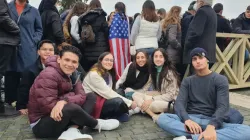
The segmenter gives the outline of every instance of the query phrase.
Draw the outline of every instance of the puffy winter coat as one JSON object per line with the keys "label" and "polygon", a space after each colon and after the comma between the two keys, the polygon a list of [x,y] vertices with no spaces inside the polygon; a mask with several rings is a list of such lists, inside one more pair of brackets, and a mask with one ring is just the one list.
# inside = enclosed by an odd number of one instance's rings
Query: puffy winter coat
{"label": "puffy winter coat", "polygon": [[86,100],[86,96],[80,81],[79,80],[75,80],[75,81],[70,79],[69,76],[65,75],[60,68],[58,63],[57,62],[57,57],[55,56],[51,56],[53,57],[49,57],[46,61],[46,68],[39,74],[35,80],[35,81],[30,90],[29,100],[28,107],[29,112],[28,116],[31,124],[35,122],[44,116],[46,116],[50,115],[51,111],[58,101],[65,99],[70,103],[74,103],[79,105],[82,106]]}
{"label": "puffy winter coat", "polygon": [[[109,32],[108,25],[106,19],[106,15],[107,15],[105,11],[102,10],[104,9],[99,8],[95,9],[88,11],[79,17],[79,21],[82,26],[86,20],[92,28],[94,33],[95,33],[95,43],[91,43],[85,44],[84,48],[84,52],[83,54],[87,61],[93,61],[97,62],[99,56],[104,52],[109,51],[109,47],[108,38]],[[81,28],[80,26],[80,31],[78,32],[81,32]]]}

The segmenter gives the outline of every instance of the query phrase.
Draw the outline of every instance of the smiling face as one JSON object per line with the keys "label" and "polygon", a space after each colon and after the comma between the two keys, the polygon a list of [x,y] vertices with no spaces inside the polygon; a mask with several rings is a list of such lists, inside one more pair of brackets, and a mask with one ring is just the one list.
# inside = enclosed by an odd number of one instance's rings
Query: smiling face
{"label": "smiling face", "polygon": [[193,56],[192,59],[192,64],[195,70],[200,71],[201,70],[208,69],[208,61],[206,57],[202,56]]}
{"label": "smiling face", "polygon": [[137,66],[138,64],[141,68],[142,67],[146,64],[147,60],[147,59],[144,53],[143,52],[139,52],[136,56],[136,60]]}
{"label": "smiling face", "polygon": [[113,67],[114,59],[112,54],[109,54],[105,56],[101,62],[103,68],[107,70],[111,70]]}
{"label": "smiling face", "polygon": [[54,55],[54,48],[52,44],[50,43],[44,43],[40,48],[38,51],[38,53],[40,57],[42,60],[43,61],[44,61],[50,56]]}
{"label": "smiling face", "polygon": [[71,75],[78,67],[79,63],[78,64],[79,60],[79,57],[75,54],[71,52],[64,52],[64,54],[60,57],[58,57],[57,61],[59,64],[62,71],[67,75]]}
{"label": "smiling face", "polygon": [[157,51],[154,53],[153,60],[154,64],[157,66],[163,66],[163,65],[165,61],[165,59],[161,51]]}

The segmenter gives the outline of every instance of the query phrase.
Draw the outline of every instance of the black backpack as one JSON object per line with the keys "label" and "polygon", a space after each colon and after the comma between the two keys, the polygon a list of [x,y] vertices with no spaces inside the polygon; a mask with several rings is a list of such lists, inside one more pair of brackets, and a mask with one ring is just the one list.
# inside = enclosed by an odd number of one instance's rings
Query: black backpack
{"label": "black backpack", "polygon": [[162,33],[160,40],[159,39],[158,44],[159,48],[163,48],[166,49],[167,48],[169,44],[168,37],[169,28],[167,28],[165,33],[163,30]]}

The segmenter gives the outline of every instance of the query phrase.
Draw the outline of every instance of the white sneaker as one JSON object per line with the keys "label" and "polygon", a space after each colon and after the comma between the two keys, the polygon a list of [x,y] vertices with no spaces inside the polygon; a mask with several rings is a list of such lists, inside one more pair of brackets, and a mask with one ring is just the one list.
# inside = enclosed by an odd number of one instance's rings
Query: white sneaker
{"label": "white sneaker", "polygon": [[97,119],[98,123],[96,127],[93,129],[98,129],[100,133],[101,130],[111,130],[115,129],[119,127],[119,121],[115,119],[111,119],[105,120],[101,119]]}
{"label": "white sneaker", "polygon": [[188,139],[184,136],[179,136],[181,137],[177,137],[172,140],[190,140]]}
{"label": "white sneaker", "polygon": [[76,128],[69,128],[68,130],[64,131],[58,139],[59,140],[93,140],[92,136],[91,135],[83,134]]}
{"label": "white sneaker", "polygon": [[137,107],[133,110],[134,109],[129,110],[129,116],[131,116],[140,112],[142,110],[138,107]]}

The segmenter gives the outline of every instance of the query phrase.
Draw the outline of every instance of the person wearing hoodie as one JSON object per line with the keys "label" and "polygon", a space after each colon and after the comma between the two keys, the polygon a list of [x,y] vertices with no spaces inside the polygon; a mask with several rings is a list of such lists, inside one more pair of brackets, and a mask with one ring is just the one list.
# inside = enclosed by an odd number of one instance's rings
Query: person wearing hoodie
{"label": "person wearing hoodie", "polygon": [[44,39],[50,40],[56,44],[57,46],[65,41],[62,27],[62,23],[60,17],[60,15],[55,5],[56,4],[58,0],[42,0],[38,8],[41,16],[42,23],[43,29],[43,33],[42,40],[46,40]]}
{"label": "person wearing hoodie", "polygon": [[244,13],[240,14],[233,24],[233,31],[234,33],[243,34],[250,34],[250,5],[249,5]]}
{"label": "person wearing hoodie", "polygon": [[41,138],[56,137],[61,136],[57,139],[63,140],[80,139],[92,140],[93,138],[89,135],[81,133],[78,129],[80,127],[87,126],[94,129],[103,130],[111,130],[117,128],[119,125],[119,121],[112,119],[108,120],[96,119],[89,115],[94,111],[93,109],[95,104],[96,96],[90,93],[87,96],[84,91],[78,76],[78,78],[72,78],[70,77],[79,65],[79,60],[81,56],[80,50],[73,46],[66,46],[59,52],[59,56],[54,56],[47,58],[45,64],[46,68],[38,75],[35,81],[30,90],[28,108],[29,112],[28,115],[31,127],[35,136]]}
{"label": "person wearing hoodie", "polygon": [[[234,33],[243,34],[248,34],[249,36],[250,32],[250,5],[249,5],[244,13],[241,14],[237,17],[239,18],[236,18],[233,24],[233,31]],[[245,52],[245,61],[249,59],[249,52],[247,49]]]}

